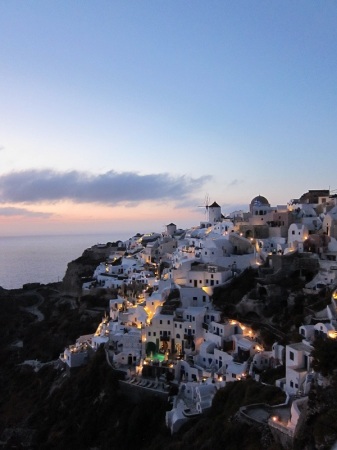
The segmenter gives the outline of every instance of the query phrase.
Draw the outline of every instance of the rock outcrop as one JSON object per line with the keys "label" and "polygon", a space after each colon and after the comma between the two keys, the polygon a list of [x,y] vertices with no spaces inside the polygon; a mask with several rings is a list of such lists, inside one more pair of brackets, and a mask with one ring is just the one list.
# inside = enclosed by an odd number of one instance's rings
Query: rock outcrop
{"label": "rock outcrop", "polygon": [[84,251],[82,256],[73,261],[68,263],[66,273],[62,282],[62,290],[65,294],[77,297],[81,295],[83,279],[86,278],[91,277],[98,264],[106,259],[118,248],[108,244],[105,246],[94,246]]}

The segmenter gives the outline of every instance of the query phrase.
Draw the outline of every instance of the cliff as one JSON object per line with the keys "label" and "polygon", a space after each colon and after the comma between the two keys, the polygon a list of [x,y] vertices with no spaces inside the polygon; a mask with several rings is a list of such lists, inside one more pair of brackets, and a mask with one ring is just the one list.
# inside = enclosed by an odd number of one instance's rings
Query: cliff
{"label": "cliff", "polygon": [[98,265],[112,254],[118,248],[112,244],[108,244],[105,246],[94,246],[84,251],[82,256],[73,261],[68,263],[66,272],[62,282],[62,290],[65,294],[77,297],[81,295],[83,279],[90,278]]}
{"label": "cliff", "polygon": [[[111,245],[106,247],[96,246],[85,251],[82,256],[69,264],[63,282],[46,285],[27,285],[25,289],[12,291],[0,290],[0,327],[3,339],[0,348],[0,448],[52,449],[95,448],[99,450],[111,448],[126,449],[135,448],[147,450],[174,449],[252,449],[281,450],[281,446],[274,441],[267,427],[261,428],[243,423],[237,417],[236,411],[243,405],[262,402],[279,403],[278,390],[249,380],[233,383],[218,391],[209,414],[193,419],[172,437],[165,425],[165,413],[168,405],[155,397],[134,405],[119,389],[117,376],[106,363],[104,352],[99,350],[89,365],[68,377],[58,361],[58,355],[81,335],[94,332],[101,318],[97,300],[108,301],[104,298],[82,297],[81,302],[76,301],[81,292],[82,277],[90,277],[98,264],[115,250]],[[243,298],[253,298],[263,306],[257,321],[267,318],[278,330],[288,331],[298,321],[302,323],[305,309],[313,299],[298,295],[299,284],[297,278],[283,280],[282,284],[262,285],[256,282],[257,271],[247,270],[242,276],[235,278],[231,284],[216,290],[215,299],[218,306],[224,312],[229,305],[239,315],[240,303]],[[337,431],[331,428],[331,406],[337,402],[337,386],[329,391],[329,403],[320,392],[312,399],[310,421],[307,435],[292,448],[331,448],[323,445],[329,432],[329,442],[337,437]],[[287,301],[290,295],[294,295],[294,302]],[[276,340],[271,326],[272,343]],[[244,310],[246,316],[253,312]]]}

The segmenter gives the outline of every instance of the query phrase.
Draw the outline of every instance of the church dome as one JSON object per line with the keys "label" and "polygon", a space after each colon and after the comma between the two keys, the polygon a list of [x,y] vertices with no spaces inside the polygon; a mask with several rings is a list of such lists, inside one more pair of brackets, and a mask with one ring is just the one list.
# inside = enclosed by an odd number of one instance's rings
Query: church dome
{"label": "church dome", "polygon": [[266,206],[270,206],[270,204],[266,198],[260,195],[259,195],[252,199],[252,200],[250,204],[251,208],[253,207]]}

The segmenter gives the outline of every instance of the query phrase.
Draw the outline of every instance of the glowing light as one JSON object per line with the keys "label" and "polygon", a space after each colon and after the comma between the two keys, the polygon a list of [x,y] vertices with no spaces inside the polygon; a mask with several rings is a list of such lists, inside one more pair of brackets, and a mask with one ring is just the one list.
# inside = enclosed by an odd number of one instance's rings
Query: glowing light
{"label": "glowing light", "polygon": [[332,339],[336,339],[337,337],[337,331],[333,330],[329,330],[331,331],[328,331],[328,337]]}

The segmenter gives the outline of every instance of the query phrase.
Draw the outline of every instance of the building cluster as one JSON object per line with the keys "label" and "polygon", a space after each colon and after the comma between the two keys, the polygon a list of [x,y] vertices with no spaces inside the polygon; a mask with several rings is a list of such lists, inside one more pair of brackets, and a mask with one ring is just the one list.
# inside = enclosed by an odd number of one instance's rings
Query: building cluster
{"label": "building cluster", "polygon": [[[332,338],[337,337],[337,295],[333,294],[331,305],[317,314],[314,324],[300,326],[299,332],[303,338],[302,342],[283,346],[275,342],[270,350],[264,349],[258,333],[248,326],[223,315],[212,303],[213,289],[229,283],[250,267],[258,269],[268,277],[274,277],[286,270],[314,268],[316,275],[306,286],[307,293],[314,293],[326,287],[332,288],[337,286],[337,197],[326,190],[312,190],[285,205],[271,206],[266,198],[259,195],[252,200],[248,212],[238,211],[224,218],[220,207],[216,202],[205,206],[207,217],[197,226],[183,231],[171,222],[164,232],[135,236],[113,248],[110,257],[98,265],[91,280],[83,284],[83,292],[89,293],[97,289],[109,289],[117,293],[109,302],[109,310],[94,334],[80,337],[75,344],[65,349],[60,358],[70,369],[86,364],[91,354],[104,344],[111,367],[125,373],[123,385],[156,393],[168,393],[172,386],[176,388],[172,409],[166,416],[167,426],[175,433],[187,419],[208,410],[217,389],[229,382],[237,381],[249,376],[259,380],[259,374],[263,369],[285,365],[285,377],[275,383],[285,391],[289,398],[296,396],[301,399],[301,406],[313,381],[320,375],[314,373],[311,366],[312,342],[320,333]],[[291,415],[286,422],[274,418],[270,422],[271,426],[283,428],[289,433],[294,431],[300,415],[294,402]]]}

